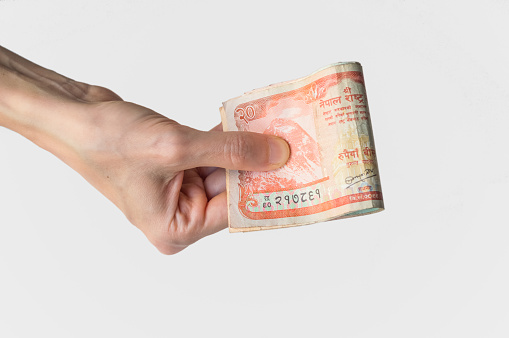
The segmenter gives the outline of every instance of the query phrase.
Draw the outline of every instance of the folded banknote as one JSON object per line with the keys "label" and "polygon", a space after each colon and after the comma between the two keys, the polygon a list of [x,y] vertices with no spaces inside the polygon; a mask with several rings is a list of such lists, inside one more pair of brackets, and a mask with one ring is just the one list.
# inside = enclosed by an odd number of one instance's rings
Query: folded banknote
{"label": "folded banknote", "polygon": [[374,213],[384,209],[380,179],[362,68],[358,62],[342,62],[327,66],[306,77],[269,86],[248,92],[243,95],[224,102],[220,109],[224,131],[247,131],[279,136],[286,140],[290,147],[290,158],[284,167],[273,171],[261,172],[227,170],[227,184],[229,227],[230,233],[287,227]]}

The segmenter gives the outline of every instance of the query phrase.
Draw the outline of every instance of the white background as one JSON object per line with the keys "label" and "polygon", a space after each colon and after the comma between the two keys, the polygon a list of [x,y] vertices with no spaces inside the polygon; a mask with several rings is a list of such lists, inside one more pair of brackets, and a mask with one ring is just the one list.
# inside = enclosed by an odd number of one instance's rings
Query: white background
{"label": "white background", "polygon": [[202,240],[175,256],[162,256],[111,203],[62,162],[9,130],[0,129],[0,337],[451,337],[509,337],[509,221],[507,217],[509,187],[508,146],[509,8],[508,1],[283,1],[168,1],[0,0],[0,44],[41,65],[78,80],[109,87],[125,99],[145,105],[181,123],[205,130],[220,122],[218,108],[222,102],[251,89],[304,76],[332,62],[356,60],[363,63],[382,180],[386,211],[374,215],[295,228],[245,234],[229,234],[226,230]]}

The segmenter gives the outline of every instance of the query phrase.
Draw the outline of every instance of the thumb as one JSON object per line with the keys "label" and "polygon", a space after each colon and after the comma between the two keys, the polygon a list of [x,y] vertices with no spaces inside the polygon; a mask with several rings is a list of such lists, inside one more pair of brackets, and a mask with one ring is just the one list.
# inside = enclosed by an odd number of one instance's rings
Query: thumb
{"label": "thumb", "polygon": [[259,171],[264,171],[273,170],[281,167],[287,162],[290,155],[290,149],[288,143],[280,137],[270,135],[248,132],[236,132],[208,131],[208,132],[193,130],[194,132],[189,139],[189,149],[193,149],[182,163],[188,168],[207,166],[220,167],[228,169]]}

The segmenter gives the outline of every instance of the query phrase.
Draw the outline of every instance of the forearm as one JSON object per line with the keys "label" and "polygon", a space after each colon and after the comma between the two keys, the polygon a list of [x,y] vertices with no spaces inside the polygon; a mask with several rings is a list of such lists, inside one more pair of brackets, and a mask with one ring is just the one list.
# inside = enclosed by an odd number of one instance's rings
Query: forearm
{"label": "forearm", "polygon": [[43,68],[11,52],[0,46],[0,125],[18,133],[67,162],[86,131],[89,117],[86,113],[86,95],[90,86],[71,80],[52,71]]}

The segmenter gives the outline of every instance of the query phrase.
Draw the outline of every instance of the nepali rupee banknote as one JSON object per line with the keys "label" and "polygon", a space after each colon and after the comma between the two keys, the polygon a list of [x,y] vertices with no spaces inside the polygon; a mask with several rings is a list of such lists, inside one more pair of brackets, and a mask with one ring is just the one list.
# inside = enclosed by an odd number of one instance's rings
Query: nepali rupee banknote
{"label": "nepali rupee banknote", "polygon": [[286,140],[290,147],[290,158],[284,167],[273,171],[261,172],[227,170],[227,184],[229,227],[230,232],[239,232],[287,227],[374,213],[384,209],[377,159],[362,69],[358,62],[344,62],[333,64],[319,70],[308,76],[258,89],[224,102],[221,111],[223,131],[245,131],[276,135]]}

